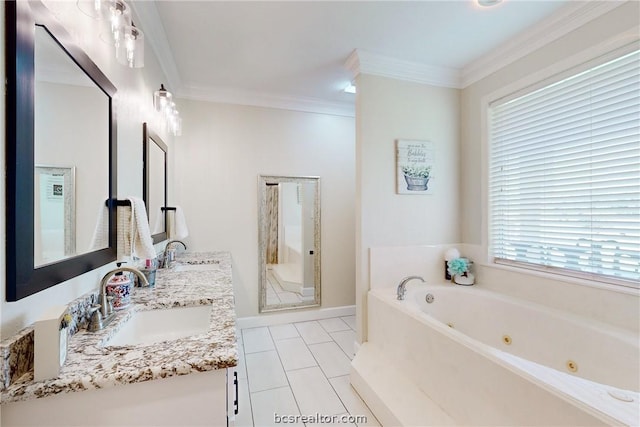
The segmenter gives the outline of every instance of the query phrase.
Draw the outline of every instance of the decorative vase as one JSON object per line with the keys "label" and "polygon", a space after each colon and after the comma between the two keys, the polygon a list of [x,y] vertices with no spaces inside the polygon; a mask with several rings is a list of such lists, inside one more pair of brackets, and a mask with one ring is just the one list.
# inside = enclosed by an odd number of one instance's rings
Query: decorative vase
{"label": "decorative vase", "polygon": [[404,173],[404,177],[407,184],[407,190],[414,191],[424,191],[428,189],[429,177],[412,177],[405,174]]}
{"label": "decorative vase", "polygon": [[106,288],[106,292],[107,296],[113,297],[112,303],[114,310],[121,310],[129,306],[131,299],[131,280],[126,282],[118,283],[113,283],[107,284]]}

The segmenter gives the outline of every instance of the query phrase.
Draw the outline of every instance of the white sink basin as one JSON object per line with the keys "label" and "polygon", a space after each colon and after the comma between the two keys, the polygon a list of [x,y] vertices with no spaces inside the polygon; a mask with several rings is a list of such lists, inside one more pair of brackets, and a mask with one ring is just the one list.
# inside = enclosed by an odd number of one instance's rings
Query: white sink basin
{"label": "white sink basin", "polygon": [[110,346],[116,346],[150,344],[163,341],[172,340],[205,333],[209,330],[213,305],[201,305],[192,307],[183,307],[134,312],[131,317],[105,345]]}
{"label": "white sink basin", "polygon": [[176,272],[195,271],[209,271],[219,269],[219,264],[179,264],[181,265],[176,265],[171,269]]}

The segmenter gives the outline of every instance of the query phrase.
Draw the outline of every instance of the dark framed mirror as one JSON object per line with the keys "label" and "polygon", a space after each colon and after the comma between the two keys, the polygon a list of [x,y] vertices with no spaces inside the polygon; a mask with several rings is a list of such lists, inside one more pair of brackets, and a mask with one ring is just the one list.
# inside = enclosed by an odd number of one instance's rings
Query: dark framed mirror
{"label": "dark framed mirror", "polygon": [[114,108],[115,87],[40,1],[9,1],[4,3],[5,8],[7,93],[6,98],[6,162],[7,166],[6,217],[6,301],[16,301],[116,260],[116,217],[115,212],[116,170],[116,118]]}
{"label": "dark framed mirror", "polygon": [[159,136],[159,135],[151,130],[147,123],[143,123],[143,196],[151,229],[154,244],[162,241],[168,239],[167,226],[168,215],[167,212],[167,178],[168,148],[166,144]]}

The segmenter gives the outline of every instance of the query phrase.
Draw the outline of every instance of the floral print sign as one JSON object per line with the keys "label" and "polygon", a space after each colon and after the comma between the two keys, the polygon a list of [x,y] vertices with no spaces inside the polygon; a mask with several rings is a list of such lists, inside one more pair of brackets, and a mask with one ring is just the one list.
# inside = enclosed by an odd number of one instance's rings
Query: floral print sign
{"label": "floral print sign", "polygon": [[434,151],[432,143],[428,141],[404,140],[396,140],[396,171],[397,193],[402,194],[421,195],[433,193],[432,186],[434,159]]}

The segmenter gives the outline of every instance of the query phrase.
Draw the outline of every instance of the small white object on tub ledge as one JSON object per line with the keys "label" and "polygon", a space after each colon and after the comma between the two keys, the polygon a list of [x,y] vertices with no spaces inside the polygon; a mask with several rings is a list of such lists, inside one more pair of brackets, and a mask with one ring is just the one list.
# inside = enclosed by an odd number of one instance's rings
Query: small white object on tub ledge
{"label": "small white object on tub ledge", "polygon": [[453,259],[460,258],[461,255],[458,249],[454,248],[449,248],[445,253],[444,257],[445,261],[449,261]]}

